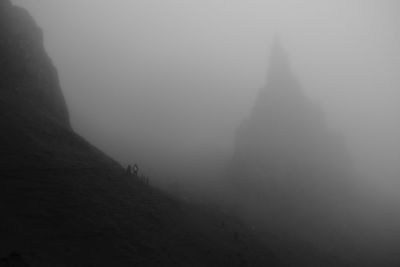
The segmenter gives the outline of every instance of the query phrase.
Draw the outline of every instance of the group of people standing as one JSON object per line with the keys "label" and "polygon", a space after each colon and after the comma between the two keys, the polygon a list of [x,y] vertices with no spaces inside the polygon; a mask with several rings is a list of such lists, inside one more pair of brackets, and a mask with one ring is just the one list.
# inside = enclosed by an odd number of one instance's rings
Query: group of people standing
{"label": "group of people standing", "polygon": [[138,175],[138,173],[139,169],[137,164],[135,163],[132,168],[131,164],[130,166],[129,164],[126,171],[128,175],[133,175],[137,177]]}
{"label": "group of people standing", "polygon": [[149,184],[149,179],[148,177],[141,174],[139,178],[139,166],[135,163],[132,168],[132,166],[130,165],[127,166],[126,173],[131,176],[132,175],[140,179],[140,181],[147,185]]}

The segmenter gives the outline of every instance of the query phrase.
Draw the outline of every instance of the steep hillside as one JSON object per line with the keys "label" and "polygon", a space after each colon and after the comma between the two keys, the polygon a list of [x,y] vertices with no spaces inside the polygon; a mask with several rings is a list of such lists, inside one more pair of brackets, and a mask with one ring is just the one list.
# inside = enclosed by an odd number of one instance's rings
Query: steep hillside
{"label": "steep hillside", "polygon": [[217,212],[212,212],[208,209],[183,203],[141,182],[134,177],[126,175],[120,165],[102,153],[72,131],[69,122],[67,109],[60,88],[56,71],[43,48],[41,32],[27,12],[11,5],[8,0],[0,0],[0,199],[0,266],[281,266],[280,261],[240,223]]}
{"label": "steep hillside", "polygon": [[0,66],[1,78],[0,82],[1,94],[13,94],[30,102],[50,116],[55,118],[65,126],[69,126],[69,120],[66,105],[59,84],[57,72],[50,59],[44,51],[43,42],[43,35],[41,30],[34,22],[31,16],[24,9],[12,6],[9,0],[0,0]]}

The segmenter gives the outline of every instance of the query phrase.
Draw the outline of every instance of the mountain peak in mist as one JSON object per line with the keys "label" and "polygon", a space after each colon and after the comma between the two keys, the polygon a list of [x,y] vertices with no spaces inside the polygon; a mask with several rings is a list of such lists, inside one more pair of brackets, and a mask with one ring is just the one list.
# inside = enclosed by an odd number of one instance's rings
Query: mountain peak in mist
{"label": "mountain peak in mist", "polygon": [[[282,139],[281,131],[291,132],[286,142],[293,138],[307,138],[306,132],[315,132],[324,130],[324,116],[323,111],[306,96],[302,87],[291,67],[288,55],[279,37],[276,37],[273,43],[270,55],[268,71],[266,77],[266,85],[260,90],[249,119],[245,124],[253,125],[261,131],[268,131],[264,133],[270,137],[274,133],[278,133]],[[294,134],[299,131],[303,133]],[[254,126],[247,126],[248,129]],[[260,136],[262,140],[265,137]]]}
{"label": "mountain peak in mist", "polygon": [[[270,55],[269,66],[270,66],[267,73],[267,79],[278,78],[283,78],[287,79],[288,70],[290,70],[291,69],[289,59],[284,46],[279,35],[275,35],[272,46]],[[281,74],[286,74],[282,76]]]}
{"label": "mountain peak in mist", "polygon": [[[313,103],[304,93],[301,85],[291,69],[288,55],[279,40],[275,40],[271,53],[266,86],[261,89],[249,117],[241,124],[236,136],[236,146],[230,167],[231,179],[237,206],[248,217],[267,217],[267,224],[274,224],[280,228],[287,229],[297,229],[303,233],[312,228],[316,221],[329,220],[328,213],[333,214],[339,210],[333,207],[338,203],[344,201],[346,193],[350,188],[352,172],[351,161],[348,155],[342,139],[328,129],[324,117],[323,110]],[[343,196],[340,201],[338,196]]]}

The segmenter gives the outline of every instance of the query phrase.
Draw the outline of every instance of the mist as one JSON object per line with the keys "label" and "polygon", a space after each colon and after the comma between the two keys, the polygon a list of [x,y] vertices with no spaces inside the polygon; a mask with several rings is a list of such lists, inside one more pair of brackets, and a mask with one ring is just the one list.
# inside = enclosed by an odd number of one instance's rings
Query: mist
{"label": "mist", "polygon": [[260,90],[266,83],[272,45],[278,36],[286,50],[292,69],[308,98],[322,109],[329,128],[343,137],[355,168],[360,175],[356,178],[355,187],[390,206],[398,206],[400,199],[400,120],[400,75],[400,3],[395,0],[348,1],[310,0],[267,1],[183,0],[90,1],[14,0],[15,4],[27,8],[44,31],[46,49],[57,67],[74,130],[124,165],[135,163],[157,183],[164,185],[177,182],[200,186],[206,181],[208,191],[221,186],[226,166],[235,148],[235,135],[243,120],[250,116]]}

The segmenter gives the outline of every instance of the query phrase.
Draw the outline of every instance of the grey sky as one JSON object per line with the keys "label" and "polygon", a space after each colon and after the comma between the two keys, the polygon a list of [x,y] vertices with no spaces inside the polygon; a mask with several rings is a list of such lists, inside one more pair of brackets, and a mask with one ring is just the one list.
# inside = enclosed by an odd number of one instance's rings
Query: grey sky
{"label": "grey sky", "polygon": [[395,181],[400,175],[400,125],[399,118],[400,52],[400,3],[396,0],[270,0],[117,0],[113,1],[93,0],[70,1],[52,0],[14,0],[13,2],[28,9],[44,31],[46,47],[59,71],[62,87],[68,103],[74,128],[92,142],[122,162],[137,160],[148,168],[158,166],[165,168],[164,163],[175,165],[199,152],[229,149],[237,126],[250,110],[259,88],[264,85],[267,68],[269,47],[274,33],[278,32],[290,55],[294,69],[308,94],[323,106],[331,126],[345,134],[360,167],[381,181]]}

